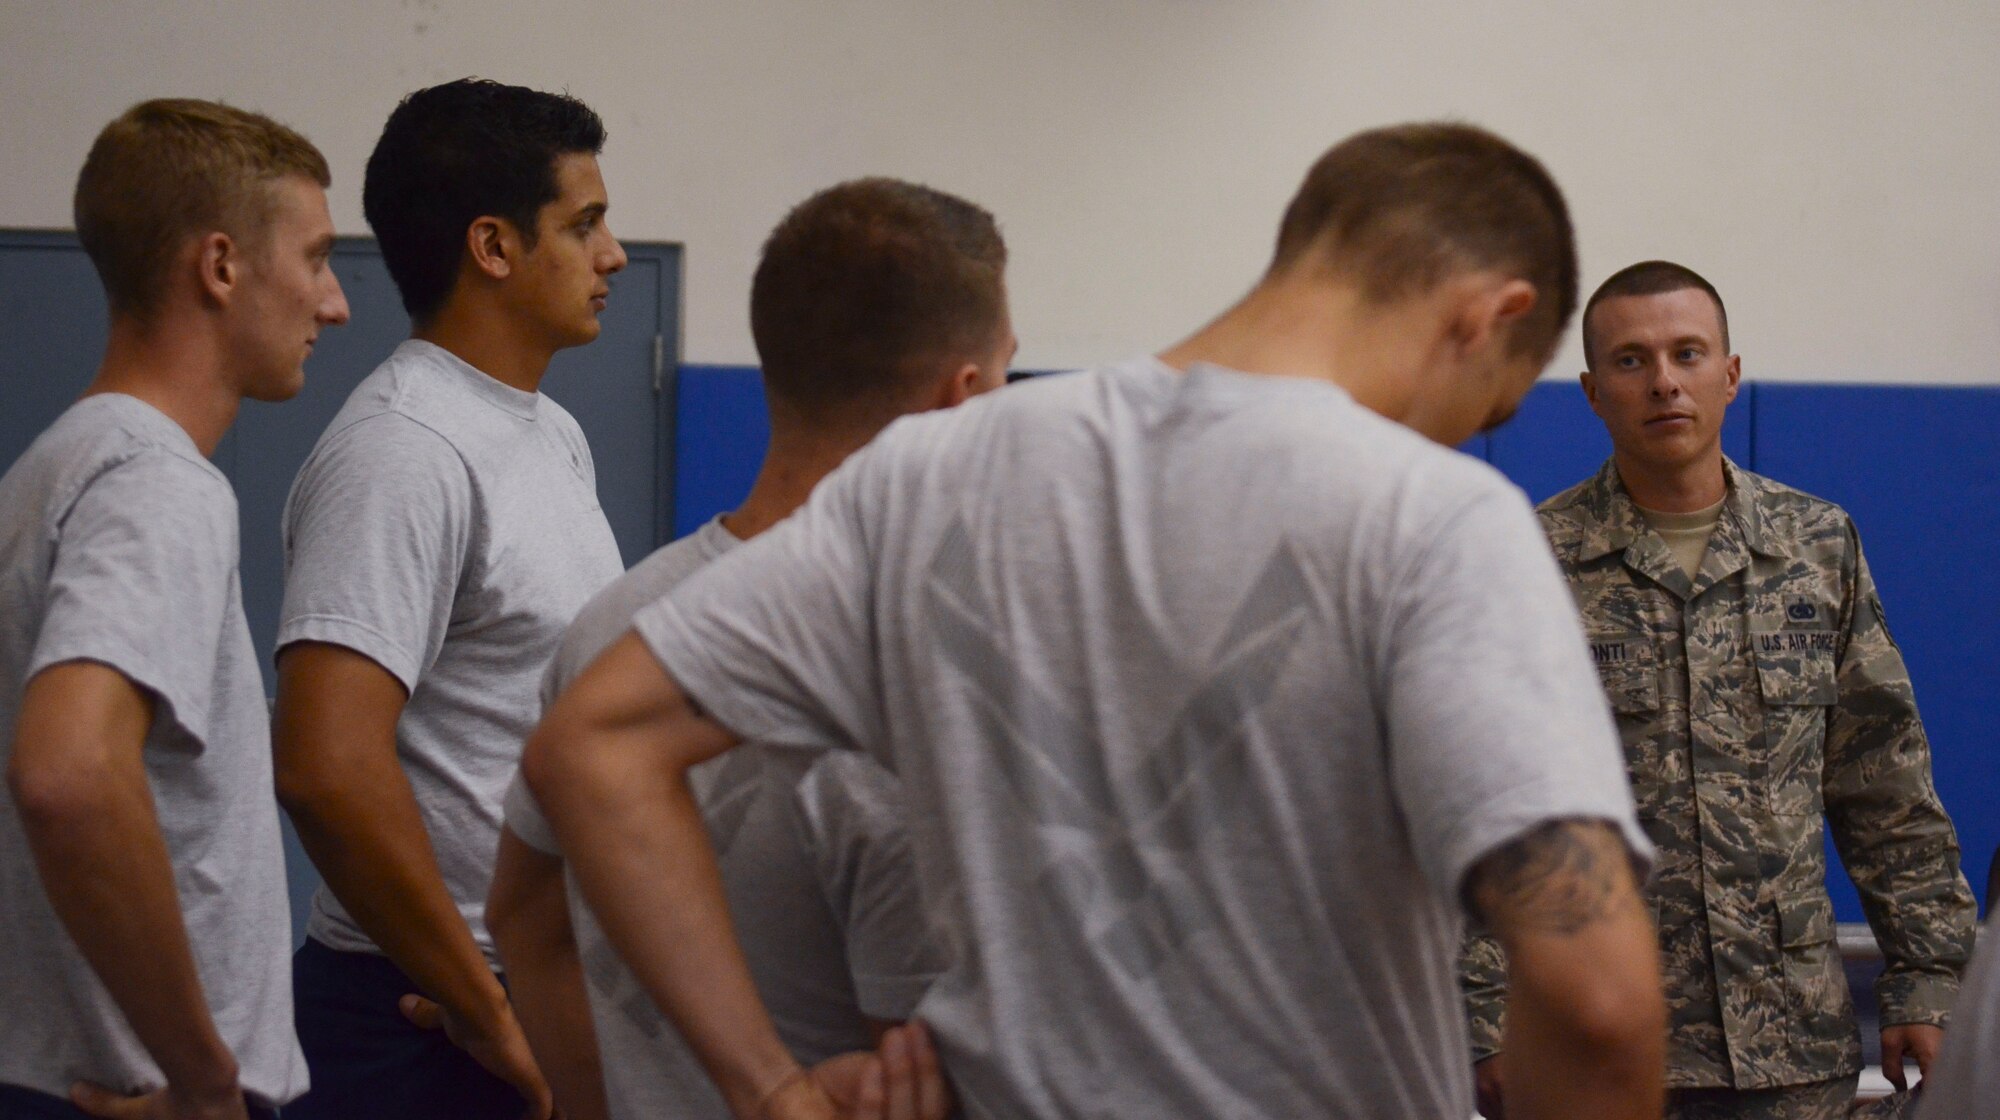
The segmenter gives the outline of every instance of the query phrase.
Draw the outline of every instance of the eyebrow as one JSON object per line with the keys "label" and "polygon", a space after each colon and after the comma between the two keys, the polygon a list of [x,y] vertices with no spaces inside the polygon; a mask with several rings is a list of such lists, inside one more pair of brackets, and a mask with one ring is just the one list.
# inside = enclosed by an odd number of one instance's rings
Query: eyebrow
{"label": "eyebrow", "polygon": [[572,215],[572,220],[603,215],[608,209],[608,202],[594,201],[582,207]]}
{"label": "eyebrow", "polygon": [[[1715,345],[1710,339],[1700,335],[1683,335],[1668,341],[1667,347],[1676,349],[1692,345],[1711,347]],[[1627,341],[1612,347],[1609,353],[1614,356],[1630,352],[1646,352],[1649,348],[1645,343],[1634,341]]]}

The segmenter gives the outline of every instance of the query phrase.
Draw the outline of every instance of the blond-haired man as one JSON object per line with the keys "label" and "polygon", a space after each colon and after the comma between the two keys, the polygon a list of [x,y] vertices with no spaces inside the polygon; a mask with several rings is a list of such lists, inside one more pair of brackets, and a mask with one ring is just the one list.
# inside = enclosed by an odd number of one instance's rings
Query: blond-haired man
{"label": "blond-haired man", "polygon": [[208,460],[245,398],[276,401],[295,395],[318,331],[347,319],[347,306],[328,264],[334,235],[323,191],[330,177],[323,156],[298,133],[262,116],[203,101],[163,100],[138,104],[103,130],[84,165],[75,194],[76,227],[110,298],[111,326],[105,357],[88,389],[0,479],[0,747],[10,795],[0,801],[0,1116],[15,1117],[134,1116],[188,1118],[263,1116],[307,1087],[287,982],[291,938],[263,688],[241,604],[236,501],[228,481]]}

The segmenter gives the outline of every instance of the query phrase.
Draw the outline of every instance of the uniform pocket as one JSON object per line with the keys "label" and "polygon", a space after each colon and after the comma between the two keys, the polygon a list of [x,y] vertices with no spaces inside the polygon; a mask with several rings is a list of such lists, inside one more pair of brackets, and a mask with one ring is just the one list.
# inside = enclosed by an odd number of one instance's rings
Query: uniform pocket
{"label": "uniform pocket", "polygon": [[1822,890],[1808,889],[1782,897],[1777,902],[1780,946],[1786,950],[1807,948],[1833,941],[1836,930],[1832,905],[1829,896]]}
{"label": "uniform pocket", "polygon": [[1823,811],[1822,776],[1822,749],[1829,706],[1837,702],[1835,631],[1822,630],[1753,630],[1752,639],[1761,704],[1762,742],[1756,759],[1764,769],[1764,783],[1769,811],[1779,814],[1815,814]]}
{"label": "uniform pocket", "polygon": [[1660,688],[1653,643],[1649,637],[1628,632],[1591,634],[1587,640],[1611,709],[1619,714],[1638,714],[1656,712],[1660,705]]}
{"label": "uniform pocket", "polygon": [[1811,888],[1780,896],[1776,903],[1779,948],[1787,997],[1795,1013],[1806,1016],[1836,1013],[1848,1003],[1845,976],[1836,946],[1836,927],[1831,900],[1823,889]]}

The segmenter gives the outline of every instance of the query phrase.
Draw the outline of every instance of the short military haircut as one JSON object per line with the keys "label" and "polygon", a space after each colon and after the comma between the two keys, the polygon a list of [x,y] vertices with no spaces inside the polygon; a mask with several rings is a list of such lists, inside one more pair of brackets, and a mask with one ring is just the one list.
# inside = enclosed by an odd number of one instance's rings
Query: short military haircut
{"label": "short military haircut", "polygon": [[1583,345],[1587,368],[1596,369],[1598,353],[1592,330],[1592,313],[1599,303],[1607,299],[1635,296],[1656,295],[1696,288],[1706,294],[1715,305],[1720,331],[1720,341],[1724,354],[1730,353],[1729,335],[1726,311],[1719,293],[1705,278],[1683,265],[1663,260],[1649,260],[1630,265],[1611,275],[1589,297],[1581,317]]}
{"label": "short military haircut", "polygon": [[992,214],[971,202],[931,188],[890,178],[865,178],[842,183],[813,195],[786,215],[766,240],[751,286],[751,325],[769,396],[805,414],[838,417],[878,415],[901,404],[940,363],[958,363],[980,357],[996,343],[1005,317],[1005,247]]}
{"label": "short military haircut", "polygon": [[109,123],[96,138],[79,175],[73,198],[73,217],[79,240],[97,271],[114,313],[144,317],[159,308],[174,260],[188,240],[219,231],[245,243],[260,239],[276,204],[269,186],[285,176],[301,176],[325,188],[331,176],[324,156],[301,134],[267,117],[213,102],[189,99],[156,99],[137,104]]}
{"label": "short military haircut", "polygon": [[555,165],[560,155],[601,153],[607,135],[598,114],[573,97],[468,77],[408,94],[392,113],[366,165],[363,195],[364,213],[379,242],[384,260],[411,318],[421,324],[443,307],[456,283],[471,223],[482,217],[504,218],[519,230],[528,248],[535,246],[539,210],[560,196]]}
{"label": "short military haircut", "polygon": [[1510,352],[1547,358],[1552,353],[1577,303],[1578,272],[1572,227],[1562,192],[1539,161],[1494,134],[1470,125],[1440,122],[1407,124],[1362,132],[1333,147],[1313,166],[1283,218],[1271,270],[1274,275],[1314,259],[1359,284],[1365,298],[1385,303],[1428,291],[1457,271],[1496,269],[1529,282],[1538,294],[1534,308],[1514,326]]}

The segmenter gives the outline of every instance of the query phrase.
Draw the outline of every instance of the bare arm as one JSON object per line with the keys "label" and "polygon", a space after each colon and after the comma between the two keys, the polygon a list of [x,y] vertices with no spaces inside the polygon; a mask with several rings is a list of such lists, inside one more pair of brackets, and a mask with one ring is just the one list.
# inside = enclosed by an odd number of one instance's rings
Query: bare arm
{"label": "bare arm", "polygon": [[51,666],[31,679],[24,690],[7,777],[40,876],[56,915],[168,1081],[161,1115],[242,1116],[238,1065],[212,1021],[183,921],[169,853],[158,824],[142,752],[153,714],[153,699],[120,673],[99,663],[72,662]]}
{"label": "bare arm", "polygon": [[417,803],[396,754],[396,725],[408,696],[395,676],[363,654],[336,645],[300,641],[281,650],[273,733],[278,794],[317,870],[357,924],[441,1009],[451,1036],[487,1069],[516,1087],[542,1117],[548,1114],[548,1092],[506,998],[442,879]]}
{"label": "bare arm", "polygon": [[688,769],[734,745],[734,736],[696,712],[636,636],[628,635],[612,647],[559,697],[523,753],[523,775],[563,846],[572,874],[615,947],[686,1038],[738,1116],[752,1118],[767,1095],[796,1078],[800,1068],[775,1033],[734,935],[713,850],[686,779]]}
{"label": "bare arm", "polygon": [[735,745],[736,736],[697,711],[637,637],[629,634],[614,645],[559,697],[524,752],[522,774],[562,845],[569,869],[613,945],[702,1062],[734,1113],[745,1120],[875,1120],[942,1120],[949,1099],[928,1034],[919,1022],[887,1030],[877,1055],[848,1053],[802,1070],[777,1035],[736,940],[706,827],[686,782],[689,768]]}
{"label": "bare arm", "polygon": [[1661,991],[1656,938],[1642,903],[1626,846],[1610,825],[1584,820],[1546,823],[1486,857],[1468,874],[1465,886],[1468,903],[1501,944],[1507,957],[1509,998],[1505,1020],[1505,1107],[1508,1120],[1545,1120],[1585,1116],[1607,1120],[1659,1116],[1664,1105],[1665,1011]]}
{"label": "bare arm", "polygon": [[578,947],[569,911],[562,859],[534,849],[503,827],[486,917],[508,977],[511,999],[529,1043],[550,1084],[556,1106],[566,1120],[600,1120],[608,1114],[604,1082]]}

